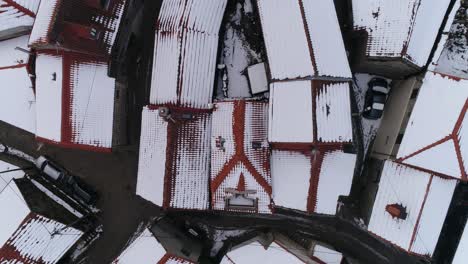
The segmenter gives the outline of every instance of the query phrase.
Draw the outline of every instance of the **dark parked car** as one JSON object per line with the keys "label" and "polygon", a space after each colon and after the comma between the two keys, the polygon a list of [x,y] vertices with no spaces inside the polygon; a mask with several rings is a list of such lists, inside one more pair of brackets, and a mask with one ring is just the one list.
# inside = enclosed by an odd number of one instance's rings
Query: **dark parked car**
{"label": "dark parked car", "polygon": [[67,171],[51,161],[51,160],[44,156],[40,156],[36,161],[36,167],[50,180],[56,185],[81,203],[85,205],[94,205],[97,199],[97,195],[95,191],[90,188],[88,185],[78,178],[71,175],[66,172]]}
{"label": "dark parked car", "polygon": [[374,78],[369,81],[368,85],[368,89],[366,93],[364,109],[362,114],[364,118],[376,120],[382,117],[384,108],[387,98],[389,91],[389,84],[385,79],[381,78]]}

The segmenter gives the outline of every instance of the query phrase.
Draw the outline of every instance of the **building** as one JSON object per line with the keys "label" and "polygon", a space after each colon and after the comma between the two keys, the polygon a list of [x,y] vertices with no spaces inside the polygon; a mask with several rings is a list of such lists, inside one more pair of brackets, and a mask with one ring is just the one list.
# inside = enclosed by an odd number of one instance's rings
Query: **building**
{"label": "building", "polygon": [[208,189],[209,181],[211,115],[209,111],[189,112],[183,109],[163,107],[147,107],[143,110],[138,173],[137,194],[145,199],[165,208],[194,209],[203,210],[209,208],[209,193]]}
{"label": "building", "polygon": [[255,238],[235,247],[225,255],[220,264],[241,264],[254,263],[260,260],[269,264],[280,264],[284,263],[299,264],[317,264],[338,263],[342,263],[343,257],[341,253],[323,246],[317,244],[312,248],[310,254],[306,249],[302,249],[298,246],[292,247],[292,245],[288,243],[288,239],[281,235],[278,235],[267,240],[260,238]]}
{"label": "building", "polygon": [[270,150],[267,139],[268,103],[261,101],[234,100],[215,103],[212,120],[211,143],[211,179],[210,183],[211,197],[211,205],[214,210],[222,210],[267,213],[271,213],[271,198],[272,192],[270,166]]}
{"label": "building", "polygon": [[452,24],[444,19],[451,10],[451,0],[432,1],[428,0],[398,0],[397,2],[381,0],[351,0],[354,32],[354,48],[352,62],[358,72],[365,72],[384,76],[396,79],[401,79],[406,76],[419,72],[428,62],[439,35],[439,31],[446,23]]}
{"label": "building", "polygon": [[87,150],[107,152],[111,151],[113,140],[114,103],[115,80],[107,76],[107,63],[92,56],[68,51],[41,50],[36,53],[36,115],[37,125],[36,136],[39,141],[55,144],[65,147],[76,148]]}
{"label": "building", "polygon": [[23,35],[28,34],[31,30],[36,14],[37,10],[40,0],[28,0],[24,1],[6,0],[0,0],[0,41],[5,39],[14,38]]}
{"label": "building", "polygon": [[[351,79],[352,77],[333,1],[329,0],[290,1],[278,0],[258,0],[257,2],[267,54],[269,79],[273,81],[300,79]],[[288,17],[287,23],[278,17]]]}
{"label": "building", "polygon": [[350,86],[348,82],[339,82],[317,81],[299,80],[301,81],[275,82],[270,85],[269,126],[269,141],[274,147],[281,148],[301,148],[319,145],[333,145],[352,144],[352,137],[353,135],[351,117],[350,94]]}
{"label": "building", "polygon": [[[0,120],[31,133],[36,133],[36,123],[35,98],[33,80],[30,75],[34,61],[29,56],[27,47],[28,39],[28,35],[24,35],[17,37],[0,41],[0,81],[3,85],[0,86],[0,97],[4,99],[0,106]],[[24,51],[17,49],[17,47],[25,50]],[[3,14],[0,10],[0,16]]]}
{"label": "building", "polygon": [[120,26],[120,22],[125,4],[126,0],[113,0],[95,1],[87,0],[83,1],[77,0],[66,0],[62,1],[54,0],[41,0],[29,41],[29,45],[37,49],[43,49],[58,48],[62,50],[69,50],[84,54],[107,57],[110,53]]}
{"label": "building", "polygon": [[116,84],[114,79],[108,77],[108,62],[114,41],[119,30],[120,22],[125,5],[125,0],[89,1],[66,0],[68,1],[45,0],[40,3],[34,25],[29,40],[29,46],[35,51],[34,55],[36,62],[33,69],[35,73],[36,93],[37,128],[36,136],[40,141],[59,145],[65,147],[104,152],[110,152],[113,146],[120,144],[114,134],[121,130],[114,127],[115,119],[119,116],[120,110],[115,108],[115,94]]}
{"label": "building", "polygon": [[[267,54],[267,73],[269,77],[270,94],[268,122],[268,140],[273,150],[271,157],[272,195],[274,206],[304,211],[312,213],[336,214],[338,196],[349,195],[356,159],[355,155],[343,153],[352,147],[353,131],[351,119],[350,82],[352,76],[333,1],[329,0],[323,1],[316,0],[306,1],[259,0],[257,2]],[[288,17],[287,24],[277,17]]]}
{"label": "building", "polygon": [[155,263],[162,264],[193,264],[198,263],[202,249],[202,243],[196,238],[192,234],[186,233],[185,229],[180,229],[173,220],[165,216],[157,218],[152,224],[142,224],[120,255],[111,263],[116,264],[131,264],[135,263],[144,264],[151,264]]}
{"label": "building", "polygon": [[457,182],[457,180],[446,178],[439,174],[431,173],[389,161],[386,161],[384,166],[376,198],[373,206],[372,213],[368,227],[369,231],[397,246],[406,251],[419,255],[431,257],[437,244]]}
{"label": "building", "polygon": [[227,1],[211,0],[206,1],[186,0],[165,0],[162,4],[156,24],[153,70],[149,104],[143,111],[137,189],[137,194],[149,201],[166,209],[172,208],[179,209],[204,210],[209,209],[210,155],[211,118],[218,40],[218,36]]}
{"label": "building", "polygon": [[464,139],[465,135],[468,104],[468,81],[463,79],[458,79],[432,72],[428,72],[426,75],[408,124],[405,131],[397,156],[397,161],[420,169],[465,181],[467,180],[466,171],[466,157],[468,149]]}
{"label": "building", "polygon": [[111,264],[131,264],[135,263],[146,264],[152,264],[156,263],[161,264],[189,264],[196,263],[191,261],[176,257],[168,253],[164,248],[152,234],[148,229],[144,229],[141,233],[134,238],[134,239],[127,247]]}
{"label": "building", "polygon": [[0,189],[0,210],[7,213],[2,214],[2,225],[0,229],[0,262],[5,263],[39,263],[50,264],[57,263],[69,254],[74,248],[77,243],[83,239],[87,230],[81,225],[76,222],[84,215],[56,196],[51,196],[49,192],[44,192],[43,186],[34,180],[24,178],[11,180],[4,188]]}
{"label": "building", "polygon": [[212,102],[219,36],[218,36],[227,0],[217,0],[200,1],[192,0],[165,0],[162,5],[158,20],[156,22],[156,36],[155,41],[153,71],[150,98],[150,104],[157,105],[172,105],[191,108],[209,109]]}
{"label": "building", "polygon": [[319,147],[313,150],[302,151],[292,150],[273,150],[271,161],[273,196],[274,206],[279,207],[288,208],[307,212],[308,213],[317,213],[334,215],[337,212],[339,196],[349,196],[351,188],[356,160],[356,155],[343,152],[341,148],[325,148]]}

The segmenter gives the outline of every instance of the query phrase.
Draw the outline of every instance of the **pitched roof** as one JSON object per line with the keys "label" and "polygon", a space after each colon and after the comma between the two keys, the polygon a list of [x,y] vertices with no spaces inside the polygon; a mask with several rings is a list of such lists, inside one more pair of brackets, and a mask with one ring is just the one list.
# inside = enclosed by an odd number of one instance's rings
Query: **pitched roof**
{"label": "pitched roof", "polygon": [[152,234],[149,230],[145,228],[126,248],[111,264],[132,264],[136,263],[141,264],[190,264],[193,262],[175,257],[168,254],[164,248]]}
{"label": "pitched roof", "polygon": [[109,151],[112,146],[115,80],[107,76],[107,63],[88,56],[71,52],[43,51],[37,54],[36,65],[36,83],[37,137],[48,142],[57,143],[67,147],[75,147],[99,151]]}
{"label": "pitched roof", "polygon": [[436,73],[428,72],[424,78],[423,85],[420,91],[397,156],[400,162],[437,173],[467,181],[468,149],[468,143],[466,138],[468,123],[466,114],[468,107],[468,80],[460,79],[456,79]]}
{"label": "pitched roof", "polygon": [[212,101],[217,55],[218,35],[227,0],[210,0],[206,1],[184,0],[168,0],[163,2],[156,26],[156,36],[154,52],[154,61],[150,100],[150,104],[169,104],[187,107],[207,109]]}
{"label": "pitched roof", "polygon": [[32,27],[34,20],[36,11],[39,4],[40,0],[0,0],[0,32],[5,30],[9,30],[20,27]]}
{"label": "pitched roof", "polygon": [[73,228],[34,213],[30,210],[16,184],[13,180],[7,187],[0,192],[0,210],[8,213],[2,214],[2,224],[0,228],[0,262],[4,263],[37,263],[48,264],[57,263],[64,255],[80,238],[83,234],[82,231]]}
{"label": "pitched roof", "polygon": [[222,210],[228,210],[225,206],[225,199],[232,195],[225,192],[230,188],[240,191],[252,190],[257,193],[249,195],[249,198],[258,199],[258,212],[265,213],[271,212],[270,208],[271,194],[271,179],[269,161],[269,148],[267,140],[267,112],[268,104],[265,102],[237,100],[239,101],[233,101],[216,103],[213,114],[211,138],[211,202],[213,209]]}
{"label": "pitched roof", "polygon": [[[270,73],[273,80],[295,79],[299,78],[322,77],[352,78],[338,21],[335,10],[334,4],[332,0],[287,1],[283,0],[257,0],[268,58]],[[287,24],[277,17],[288,17]]]}
{"label": "pitched roof", "polygon": [[273,150],[272,154],[271,163],[273,194],[273,199],[275,206],[277,206],[299,210],[311,213],[336,214],[337,204],[340,195],[348,196],[351,189],[352,182],[356,160],[356,154],[348,154],[337,148],[319,148],[315,152],[299,151],[295,151]]}
{"label": "pitched roof", "polygon": [[[422,255],[432,255],[436,246],[452,197],[457,181],[441,178],[422,171],[389,161],[384,165],[378,190],[368,228],[369,231],[398,246],[407,251]],[[399,204],[405,208],[407,213],[407,218],[403,219],[395,218],[386,211],[386,205]]]}
{"label": "pitched roof", "polygon": [[228,252],[221,262],[221,264],[241,264],[254,263],[260,261],[271,264],[281,263],[300,264],[304,263],[304,262],[291,253],[284,247],[278,242],[273,242],[267,249],[260,243],[255,241],[247,245],[242,246],[232,251]]}
{"label": "pitched roof", "polygon": [[366,54],[370,57],[402,57],[420,67],[425,66],[439,32],[440,27],[451,0],[432,1],[426,0],[400,0],[396,1],[376,0],[353,0],[352,4],[354,23],[354,28],[367,30],[368,38]]}
{"label": "pitched roof", "polygon": [[[106,56],[110,53],[119,29],[121,20],[125,6],[126,0],[110,0],[107,7],[103,7],[96,3],[77,0],[41,0],[29,42],[29,45],[37,48],[46,45],[52,45],[58,48],[91,54]],[[57,34],[51,34],[58,30]],[[91,36],[94,29],[94,37]]]}
{"label": "pitched roof", "polygon": [[22,36],[16,38],[0,41],[0,81],[3,85],[0,86],[0,97],[5,99],[0,106],[0,120],[35,134],[35,98],[31,80],[28,73],[28,54],[14,49],[17,47],[27,48],[28,36]]}
{"label": "pitched roof", "polygon": [[345,82],[296,81],[290,81],[286,82],[279,82],[271,84],[269,124],[269,141],[272,143],[326,144],[331,143],[348,143],[352,141],[352,131],[350,97],[350,88],[349,83]]}
{"label": "pitched roof", "polygon": [[[159,114],[159,107],[145,107],[143,111],[138,172],[137,194],[145,199],[165,208],[197,209],[202,210],[208,208],[208,200],[209,194],[208,190],[209,174],[211,117],[207,112],[194,113],[170,107],[171,117],[165,118]],[[189,120],[177,119],[186,114]]]}

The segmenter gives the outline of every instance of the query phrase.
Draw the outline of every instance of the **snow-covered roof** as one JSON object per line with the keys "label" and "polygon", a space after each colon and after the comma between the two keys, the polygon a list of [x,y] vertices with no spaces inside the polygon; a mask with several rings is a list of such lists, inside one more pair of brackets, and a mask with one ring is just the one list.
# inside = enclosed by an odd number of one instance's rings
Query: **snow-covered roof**
{"label": "snow-covered roof", "polygon": [[466,112],[468,108],[468,80],[462,79],[456,79],[432,72],[428,72],[425,77],[401,144],[397,157],[401,162],[431,171],[467,181],[468,151],[468,125]]}
{"label": "snow-covered roof", "polygon": [[1,174],[0,175],[0,191],[1,193],[6,186],[7,188],[7,186],[12,179],[19,178],[24,176],[24,171],[18,170],[19,171],[6,172],[4,171],[15,170],[19,168],[9,163],[3,162],[5,161],[0,160],[0,171],[5,172]]}
{"label": "snow-covered roof", "polygon": [[32,212],[27,205],[25,200],[14,181],[12,181],[0,194],[0,210],[7,213],[2,215],[2,224],[0,227],[0,263],[39,263],[50,264],[57,263],[63,256],[80,238],[83,234],[82,231],[70,227]]}
{"label": "snow-covered roof", "polygon": [[154,52],[154,60],[150,100],[150,104],[168,104],[196,108],[207,109],[212,101],[213,94],[219,31],[227,0],[207,0],[203,1],[189,0],[168,0],[163,2],[156,26],[156,36]]}
{"label": "snow-covered roof", "polygon": [[335,143],[352,142],[352,136],[351,109],[350,102],[350,88],[349,83],[345,82],[294,81],[280,82],[272,83],[270,88],[269,141],[273,143],[303,143],[307,144],[320,143]]}
{"label": "snow-covered roof", "polygon": [[4,99],[0,107],[0,120],[35,134],[36,121],[35,120],[35,98],[31,80],[29,76],[27,68],[28,58],[28,54],[24,52],[14,49],[17,47],[27,48],[28,36],[22,36],[16,38],[0,41],[0,81],[3,85],[0,86],[0,97]]}
{"label": "snow-covered roof", "polygon": [[0,0],[0,32],[10,30],[14,30],[15,28],[26,27],[31,27],[33,24],[35,16],[40,0]]}
{"label": "snow-covered roof", "polygon": [[353,0],[352,4],[354,24],[354,28],[358,30],[363,29],[368,33],[368,38],[366,55],[370,57],[402,57],[420,67],[424,66],[428,59],[439,32],[440,27],[451,1],[447,0],[432,1],[430,0],[399,0],[395,1],[377,0]]}
{"label": "snow-covered roof", "polygon": [[34,25],[30,37],[29,41],[29,45],[41,43],[47,43],[49,39],[48,38],[53,26],[53,24],[57,8],[58,8],[62,0],[41,0],[37,12],[37,16],[34,22]]}
{"label": "snow-covered roof", "polygon": [[[419,170],[389,161],[387,161],[384,166],[381,176],[379,187],[373,208],[372,213],[368,227],[369,231],[407,251],[422,255],[432,255],[436,246],[457,182],[456,180],[444,179]],[[406,219],[402,219],[392,216],[386,209],[387,205],[392,205],[397,204],[405,208],[407,215]]]}
{"label": "snow-covered roof", "polygon": [[[109,0],[105,9],[101,10],[98,3],[87,3],[82,1],[70,0],[66,1],[60,0],[42,0],[39,6],[36,20],[34,24],[29,43],[30,46],[39,47],[46,44],[53,45],[60,49],[70,50],[92,54],[108,55],[110,53],[118,32],[126,1],[127,0]],[[61,31],[56,34],[50,34],[59,27]],[[95,36],[93,38],[91,31],[94,31]]]}
{"label": "snow-covered roof", "polygon": [[36,61],[36,81],[37,137],[69,147],[76,147],[100,151],[109,151],[112,146],[114,103],[115,80],[107,76],[107,66],[106,62],[97,61],[92,58],[75,53],[67,52],[56,53],[51,51],[38,53]]}
{"label": "snow-covered roof", "polygon": [[356,154],[348,154],[338,149],[335,150],[319,149],[314,152],[287,151],[281,150],[273,150],[271,160],[272,185],[273,189],[273,199],[275,206],[289,208],[313,213],[312,212],[332,215],[336,214],[337,202],[340,195],[348,196],[351,189],[352,182],[356,160]]}
{"label": "snow-covered roof", "polygon": [[249,66],[247,69],[248,77],[252,94],[257,94],[268,91],[268,83],[265,65],[265,63],[262,63],[264,62]]}
{"label": "snow-covered roof", "polygon": [[[160,115],[158,108],[145,107],[142,116],[142,121],[137,189],[137,194],[159,206],[186,209],[197,209],[202,210],[208,208],[208,200],[209,194],[208,190],[209,178],[211,117],[209,113],[187,113],[171,107],[171,117],[165,118]],[[189,120],[177,119],[185,114],[189,115]]]}
{"label": "snow-covered roof", "polygon": [[466,224],[460,240],[454,257],[452,264],[464,264],[468,258],[468,224]]}
{"label": "snow-covered roof", "polygon": [[255,263],[260,261],[264,263],[273,264],[282,264],[286,263],[291,264],[303,264],[304,262],[291,253],[284,247],[278,242],[273,242],[267,249],[260,243],[255,241],[249,244],[233,250],[233,251],[228,252],[221,262],[221,264],[244,264]]}
{"label": "snow-covered roof", "polygon": [[193,262],[169,255],[164,248],[148,229],[144,229],[135,239],[111,264],[136,264],[134,263],[143,264],[189,264],[193,263]]}
{"label": "snow-covered roof", "polygon": [[229,210],[226,206],[225,199],[233,195],[226,192],[229,188],[239,191],[244,191],[251,190],[256,193],[247,196],[252,199],[258,199],[258,207],[252,211],[263,213],[270,213],[271,191],[271,178],[269,164],[269,146],[267,140],[267,112],[268,104],[265,102],[238,100],[239,101],[220,102],[215,105],[215,109],[213,113],[211,139],[211,187],[212,197],[211,201],[213,209],[222,210]]}
{"label": "snow-covered roof", "polygon": [[314,252],[313,256],[321,262],[317,262],[320,264],[337,264],[342,263],[343,257],[342,253],[336,251],[320,245],[316,245],[314,248]]}
{"label": "snow-covered roof", "polygon": [[[333,0],[310,0],[306,1],[280,0],[257,0],[261,20],[263,36],[264,36],[271,77],[274,80],[279,80],[316,77],[323,77],[352,78],[351,73],[334,5]],[[287,23],[278,17],[287,17]]]}

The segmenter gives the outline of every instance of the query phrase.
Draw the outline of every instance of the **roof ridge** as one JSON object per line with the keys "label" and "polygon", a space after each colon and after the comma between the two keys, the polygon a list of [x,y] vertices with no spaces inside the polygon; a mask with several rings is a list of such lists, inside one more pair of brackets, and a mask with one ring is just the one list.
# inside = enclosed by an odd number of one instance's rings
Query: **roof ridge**
{"label": "roof ridge", "polygon": [[24,14],[33,18],[37,17],[36,16],[32,11],[21,5],[16,2],[17,1],[11,0],[3,0],[7,5],[12,7],[19,11],[20,12]]}

